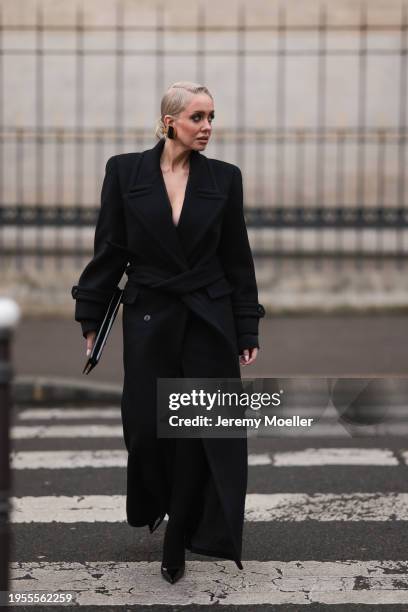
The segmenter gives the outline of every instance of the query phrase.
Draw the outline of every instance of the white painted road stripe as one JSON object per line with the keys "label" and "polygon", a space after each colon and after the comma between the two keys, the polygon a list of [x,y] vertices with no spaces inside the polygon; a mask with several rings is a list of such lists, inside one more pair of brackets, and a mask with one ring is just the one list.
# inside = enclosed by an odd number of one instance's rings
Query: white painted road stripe
{"label": "white painted road stripe", "polygon": [[271,453],[256,453],[252,454],[248,454],[248,465],[251,466],[259,466],[272,465],[273,463],[273,456],[275,456]]}
{"label": "white painted road stripe", "polygon": [[[108,419],[121,419],[121,411],[120,406],[104,406],[88,408],[80,408],[74,407],[54,408],[34,408],[22,409],[18,411],[18,419],[23,421],[26,420],[52,420],[65,419],[69,420],[93,418]],[[325,420],[335,417],[337,420],[340,416],[334,408],[328,407],[323,410],[315,409],[312,407],[299,406],[296,410],[292,408],[290,410],[280,411],[279,416],[286,418],[296,414],[305,418],[310,417],[321,418]],[[389,420],[393,418],[407,420],[407,409],[404,404],[403,406],[384,408],[384,419]],[[259,416],[259,414],[248,409],[245,416]],[[263,409],[262,414],[274,415],[274,411],[267,411]]]}
{"label": "white painted road stripe", "polygon": [[[267,439],[293,437],[301,438],[316,437],[333,438],[337,437],[352,438],[352,432],[357,433],[361,432],[365,435],[378,436],[390,435],[399,437],[408,435],[408,421],[404,423],[384,423],[380,425],[370,426],[353,425],[347,428],[335,420],[315,424],[310,427],[273,427],[247,428],[248,437],[257,437]],[[79,425],[50,425],[16,426],[12,427],[10,435],[12,439],[66,438],[91,437],[112,438],[123,437],[122,424],[100,425],[81,424]]]}
{"label": "white painted road stripe", "polygon": [[48,426],[44,425],[32,426],[16,426],[11,429],[11,439],[23,439],[68,438],[116,438],[123,437],[123,429],[122,425],[85,425],[84,424],[71,426],[63,425],[54,425]]}
{"label": "white painted road stripe", "polygon": [[309,427],[305,426],[300,427],[292,426],[279,427],[267,426],[260,426],[257,430],[255,427],[247,429],[248,438],[274,439],[275,438],[295,438],[304,439],[309,437],[324,438],[346,438],[350,439],[359,435],[360,433],[367,437],[389,436],[404,437],[408,436],[408,420],[401,421],[385,422],[377,425],[343,424],[339,420],[329,419],[322,419],[321,422],[316,422]]}
{"label": "white painted road stripe", "polygon": [[23,451],[10,453],[11,469],[64,469],[89,468],[99,468],[126,467],[127,463],[127,452],[122,450],[113,450],[59,451]]}
{"label": "white painted road stripe", "polygon": [[[250,494],[246,495],[245,519],[252,522],[267,521],[291,521],[298,522],[306,520],[325,521],[408,521],[408,493],[395,493],[383,494],[375,492],[369,493],[334,494],[292,494],[288,493],[268,494]],[[117,495],[88,495],[86,496],[28,496],[11,498],[11,521],[15,523],[48,523],[53,521],[63,523],[88,522],[125,522],[125,496]]]}
{"label": "white painted road stripe", "polygon": [[26,420],[63,420],[96,418],[101,419],[121,419],[121,411],[117,408],[99,407],[101,408],[51,408],[45,409],[41,408],[27,409],[23,410],[18,413],[18,419],[23,421]]}
{"label": "white painted road stripe", "polygon": [[245,509],[245,518],[249,521],[292,521],[297,522],[305,520],[326,521],[390,521],[399,520],[404,521],[408,520],[408,493],[395,493],[383,494],[379,492],[371,493],[329,494],[256,494],[247,495],[248,502]]}
{"label": "white painted road stripe", "polygon": [[11,591],[32,593],[36,591],[74,593],[76,604],[105,606],[156,605],[237,605],[286,604],[309,605],[313,603],[329,604],[370,604],[374,607],[380,604],[408,604],[408,564],[407,560],[395,561],[371,560],[367,561],[349,560],[330,562],[304,561],[243,561],[244,570],[239,570],[233,561],[220,561],[212,562],[187,560],[186,573],[177,586],[166,583],[160,575],[160,562],[94,562],[79,563],[15,562],[10,564]]}
{"label": "white painted road stripe", "polygon": [[391,449],[377,448],[366,449],[360,448],[308,448],[303,450],[298,451],[275,453],[273,456],[273,465],[278,467],[287,466],[308,466],[331,465],[362,465],[389,466],[398,465],[398,461]]}
{"label": "white painted road stripe", "polygon": [[[394,466],[399,464],[391,449],[375,448],[371,449],[353,448],[309,448],[301,451],[249,454],[248,459],[249,466],[259,466],[272,465],[276,467],[345,465],[350,466]],[[84,450],[56,451],[52,450],[42,451],[23,451],[10,453],[10,460],[12,469],[62,469],[127,467],[127,451],[116,450]],[[405,462],[408,462],[408,451],[403,453]]]}

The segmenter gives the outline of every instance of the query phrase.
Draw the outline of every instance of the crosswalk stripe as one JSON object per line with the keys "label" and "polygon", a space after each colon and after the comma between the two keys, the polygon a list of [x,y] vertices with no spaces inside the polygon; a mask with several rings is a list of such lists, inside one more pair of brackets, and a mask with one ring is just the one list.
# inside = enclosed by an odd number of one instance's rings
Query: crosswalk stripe
{"label": "crosswalk stripe", "polygon": [[274,462],[274,457],[273,453],[248,453],[248,465],[253,467],[259,466],[272,465]]}
{"label": "crosswalk stripe", "polygon": [[364,493],[353,493],[346,494],[307,494],[297,493],[259,494],[255,493],[247,495],[248,503],[245,509],[245,518],[249,521],[293,521],[297,522],[305,520],[328,521],[378,521],[399,520],[404,521],[408,520],[408,493],[395,493],[381,494],[380,492]]}
{"label": "crosswalk stripe", "polygon": [[[306,520],[325,521],[408,521],[408,493],[373,493],[327,494],[284,493],[270,494],[250,494],[246,495],[245,520],[253,522],[278,521],[293,521],[297,522]],[[55,521],[61,523],[88,522],[125,522],[125,495],[88,495],[86,496],[28,496],[11,498],[11,521],[15,523],[47,523]]]}
{"label": "crosswalk stripe", "polygon": [[122,450],[113,450],[59,451],[23,451],[10,453],[10,460],[11,468],[20,470],[29,469],[64,469],[89,468],[99,468],[126,467],[127,463],[127,452]]}
{"label": "crosswalk stripe", "polygon": [[[121,419],[121,409],[117,406],[104,406],[88,408],[81,408],[68,406],[63,408],[34,408],[20,409],[18,412],[18,419],[22,421],[27,420],[78,420],[91,418],[104,419]],[[297,414],[302,417],[310,417],[319,418],[325,421],[333,417],[337,419],[342,416],[334,408],[316,409],[309,406],[300,406],[295,409],[279,410],[281,411],[263,409],[262,414],[271,416],[275,413],[284,418]],[[407,421],[407,414],[406,405],[398,406],[385,407],[383,417],[386,420],[396,419]],[[249,408],[244,416],[259,415],[256,411],[251,411]]]}
{"label": "crosswalk stripe", "polygon": [[329,419],[323,419],[319,422],[314,423],[310,426],[298,427],[287,426],[281,427],[263,426],[248,428],[247,432],[248,438],[295,438],[304,439],[309,437],[324,438],[350,438],[361,432],[365,437],[377,437],[381,436],[406,437],[408,434],[408,421],[389,422],[385,422],[373,425],[368,424],[348,423],[342,423],[341,420]]}
{"label": "crosswalk stripe", "polygon": [[383,561],[379,560],[362,561],[353,559],[333,562],[303,561],[243,561],[244,570],[239,570],[233,561],[188,561],[185,575],[176,587],[165,582],[160,574],[160,561],[146,562],[89,561],[85,563],[43,562],[39,561],[11,563],[10,567],[11,591],[32,593],[36,591],[72,593],[78,605],[113,606],[150,605],[243,605],[250,606],[265,604],[283,605],[288,604],[307,605],[318,603],[329,605],[340,604],[408,604],[408,591],[406,587],[408,574],[408,562],[404,560]]}
{"label": "crosswalk stripe", "polygon": [[[360,448],[309,448],[299,451],[268,453],[253,453],[248,455],[248,466],[259,466],[272,465],[276,467],[341,465],[348,466],[396,466],[399,462],[391,449],[375,448],[368,449]],[[123,450],[66,450],[62,451],[49,450],[45,451],[22,451],[10,453],[10,461],[12,469],[48,469],[52,470],[59,469],[126,467],[127,461],[127,452]],[[402,453],[404,461],[408,462],[408,451]]]}
{"label": "crosswalk stripe", "polygon": [[370,465],[387,466],[398,465],[398,460],[391,449],[379,448],[373,448],[369,449],[361,448],[308,448],[300,451],[282,452],[273,454],[273,465],[277,467],[288,466],[307,466],[330,465]]}
{"label": "crosswalk stripe", "polygon": [[119,408],[115,407],[85,408],[37,408],[21,410],[18,415],[18,419],[22,421],[27,420],[66,420],[95,418],[100,419],[116,419],[120,420],[121,416],[121,412]]}
{"label": "crosswalk stripe", "polygon": [[[309,437],[334,438],[343,437],[348,438],[352,437],[352,432],[362,432],[366,435],[379,436],[390,435],[388,436],[405,437],[408,433],[408,423],[384,423],[380,425],[354,425],[346,426],[337,421],[326,421],[307,427],[272,427],[247,428],[248,438],[271,438],[296,437],[300,439]],[[115,438],[123,436],[122,424],[101,425],[97,424],[76,425],[17,425],[11,428],[10,439],[33,439],[56,438],[83,438],[87,437],[96,438]]]}
{"label": "crosswalk stripe", "polygon": [[32,426],[16,426],[11,428],[11,439],[29,439],[62,438],[119,438],[123,437],[123,429],[122,425],[84,425],[83,424],[70,426],[64,425],[54,425],[48,426],[44,425]]}

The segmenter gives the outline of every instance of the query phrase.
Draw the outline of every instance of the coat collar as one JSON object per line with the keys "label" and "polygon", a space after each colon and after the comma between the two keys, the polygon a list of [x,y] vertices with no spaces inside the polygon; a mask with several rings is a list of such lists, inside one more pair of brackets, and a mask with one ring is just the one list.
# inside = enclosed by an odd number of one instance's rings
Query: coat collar
{"label": "coat collar", "polygon": [[181,269],[189,269],[195,248],[199,245],[209,226],[218,215],[227,196],[220,191],[212,168],[207,157],[193,149],[190,154],[190,166],[184,202],[177,227],[173,223],[171,206],[168,197],[162,172],[160,166],[160,159],[165,141],[164,137],[152,148],[144,151],[131,178],[130,185],[126,196],[132,212],[137,216],[145,231],[149,233],[162,253]]}

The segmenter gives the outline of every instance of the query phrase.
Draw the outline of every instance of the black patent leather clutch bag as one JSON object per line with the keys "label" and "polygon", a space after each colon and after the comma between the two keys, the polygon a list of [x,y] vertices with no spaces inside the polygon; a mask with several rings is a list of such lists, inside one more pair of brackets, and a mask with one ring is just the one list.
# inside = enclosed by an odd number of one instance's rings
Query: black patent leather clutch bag
{"label": "black patent leather clutch bag", "polygon": [[116,287],[110,300],[102,321],[97,330],[94,345],[83,370],[82,374],[88,374],[96,366],[99,361],[118,311],[122,299],[123,289]]}

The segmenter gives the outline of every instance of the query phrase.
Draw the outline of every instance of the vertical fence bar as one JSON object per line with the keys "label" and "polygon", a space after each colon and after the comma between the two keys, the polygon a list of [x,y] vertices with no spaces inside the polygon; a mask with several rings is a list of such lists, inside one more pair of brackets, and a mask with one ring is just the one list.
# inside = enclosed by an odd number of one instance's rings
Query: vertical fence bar
{"label": "vertical fence bar", "polygon": [[[295,145],[296,149],[295,156],[295,178],[296,182],[295,193],[296,206],[302,209],[304,205],[305,169],[305,129],[300,129],[296,131],[295,138]],[[296,263],[300,270],[303,268],[304,260],[301,256],[303,249],[302,239],[303,235],[297,228],[296,251]]]}
{"label": "vertical fence bar", "polygon": [[245,136],[242,135],[246,133],[247,128],[246,97],[246,70],[245,59],[246,37],[246,23],[245,4],[241,3],[238,8],[237,39],[237,70],[236,93],[236,119],[238,127],[236,143],[236,159],[239,167],[245,168]]}
{"label": "vertical fence bar", "polygon": [[[78,6],[76,11],[75,34],[75,135],[74,141],[75,153],[75,187],[74,192],[75,202],[74,207],[79,218],[81,211],[81,203],[83,199],[83,182],[84,174],[83,170],[84,156],[83,146],[84,142],[83,138],[84,134],[84,36],[83,8]],[[82,234],[80,228],[76,226],[75,233],[75,248],[76,252],[74,256],[75,265],[79,267],[82,261],[82,254],[83,245]]]}
{"label": "vertical fence bar", "polygon": [[[62,215],[64,208],[64,128],[57,128],[55,136],[55,152],[56,166],[55,172],[56,178],[55,201],[57,209]],[[59,226],[55,226],[54,249],[57,255],[55,258],[55,269],[59,271],[63,269],[64,254],[60,253],[58,257],[58,251],[62,249],[63,251],[63,228]]]}
{"label": "vertical fence bar", "polygon": [[[317,127],[316,148],[316,166],[315,170],[316,174],[315,180],[316,184],[316,206],[323,208],[325,205],[324,199],[325,193],[325,152],[326,127],[327,122],[326,115],[326,76],[327,38],[327,22],[326,7],[321,5],[319,13],[318,34],[317,99],[316,120]],[[317,238],[316,245],[319,252],[323,252],[324,235],[324,231],[317,231]],[[322,265],[323,257],[319,257],[315,259],[315,269],[321,269]]]}
{"label": "vertical fence bar", "polygon": [[[345,192],[345,161],[346,131],[344,128],[336,130],[336,138],[335,142],[336,150],[335,188],[335,205],[337,210],[344,210],[345,204],[345,200],[344,196]],[[343,268],[343,260],[340,255],[343,248],[343,229],[338,229],[336,232],[336,251],[339,255],[336,259],[336,270],[339,271]]]}
{"label": "vertical fence bar", "polygon": [[[407,5],[402,5],[400,40],[400,69],[399,90],[398,145],[398,168],[397,191],[397,206],[401,213],[405,206],[406,180],[406,150],[407,118],[407,73],[408,65],[407,61],[408,47],[408,16]],[[403,236],[400,228],[397,228],[397,266],[399,270],[403,267],[404,261],[402,256],[404,251]]]}
{"label": "vertical fence bar", "polygon": [[[160,101],[164,88],[164,77],[165,71],[164,67],[165,45],[164,18],[164,9],[163,5],[158,5],[156,11],[156,23],[155,32],[156,36],[155,55],[155,65],[156,81],[155,85],[156,91],[156,100]],[[166,87],[171,84],[166,85]]]}
{"label": "vertical fence bar", "polygon": [[124,60],[125,56],[124,47],[124,13],[122,4],[118,1],[116,5],[115,42],[115,113],[114,111],[115,121],[116,147],[123,148],[125,142],[124,135],[125,124],[124,117],[125,108],[124,103]]}
{"label": "vertical fence bar", "polygon": [[197,80],[200,83],[205,83],[206,78],[205,61],[206,39],[205,35],[206,27],[206,15],[205,4],[200,4],[198,8],[197,15],[197,27],[196,25],[197,37],[196,68]]}
{"label": "vertical fence bar", "polygon": [[[367,21],[367,8],[366,4],[362,4],[360,8],[359,40],[358,88],[358,114],[357,137],[357,156],[356,199],[356,206],[361,208],[364,214],[365,202],[365,186],[366,174],[365,155],[367,143],[366,138],[366,116],[367,94],[367,32],[368,28]],[[363,230],[356,228],[355,233],[356,247],[355,258],[356,268],[361,270],[363,261],[362,254]]]}
{"label": "vertical fence bar", "polygon": [[35,152],[36,156],[35,165],[36,202],[35,203],[39,217],[39,221],[36,228],[36,265],[37,269],[42,270],[43,266],[43,235],[41,223],[41,205],[44,200],[44,99],[44,35],[43,12],[42,7],[38,6],[36,13],[36,42],[35,55],[36,59],[35,70],[35,82],[36,86],[35,99],[35,122],[36,141]]}
{"label": "vertical fence bar", "polygon": [[[21,127],[16,129],[15,167],[16,189],[16,198],[18,210],[22,215],[24,208],[25,197],[24,182],[24,131]],[[25,260],[24,251],[24,227],[17,227],[15,243],[17,251],[15,264],[19,272],[23,269]]]}
{"label": "vertical fence bar", "polygon": [[[378,211],[385,208],[386,184],[385,177],[386,157],[387,134],[385,129],[380,129],[377,134],[377,168],[376,172],[377,176],[376,191],[376,203]],[[383,235],[382,231],[377,229],[376,236],[376,269],[382,269],[384,261],[383,244]]]}
{"label": "vertical fence bar", "polygon": [[[287,37],[286,24],[286,5],[280,4],[278,10],[278,29],[276,77],[276,137],[275,144],[276,174],[275,178],[276,186],[276,205],[283,209],[285,205],[284,198],[285,162],[285,139],[286,117],[285,107],[286,93],[286,75],[285,71],[286,65],[286,41]],[[276,233],[276,244],[277,250],[282,251],[281,231]],[[279,258],[275,265],[281,269],[283,262],[283,258]]]}
{"label": "vertical fence bar", "polygon": [[[255,189],[255,207],[265,207],[266,198],[265,179],[265,158],[266,136],[265,132],[261,129],[256,128],[254,137],[255,141],[254,145],[255,147],[254,163],[255,161],[254,173],[255,181],[254,179]],[[263,233],[258,238],[256,247],[257,246],[261,251],[264,243],[263,237]]]}

